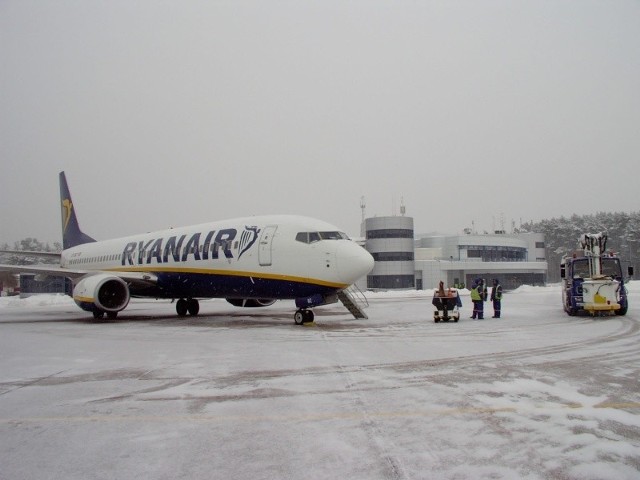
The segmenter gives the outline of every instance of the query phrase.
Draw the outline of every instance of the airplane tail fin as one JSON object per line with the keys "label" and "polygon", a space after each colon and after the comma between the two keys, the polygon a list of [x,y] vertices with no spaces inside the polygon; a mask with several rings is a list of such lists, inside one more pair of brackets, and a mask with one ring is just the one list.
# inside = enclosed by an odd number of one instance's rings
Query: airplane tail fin
{"label": "airplane tail fin", "polygon": [[60,172],[59,176],[62,219],[63,249],[67,249],[79,245],[97,241],[84,233],[80,229],[75,212],[64,172]]}

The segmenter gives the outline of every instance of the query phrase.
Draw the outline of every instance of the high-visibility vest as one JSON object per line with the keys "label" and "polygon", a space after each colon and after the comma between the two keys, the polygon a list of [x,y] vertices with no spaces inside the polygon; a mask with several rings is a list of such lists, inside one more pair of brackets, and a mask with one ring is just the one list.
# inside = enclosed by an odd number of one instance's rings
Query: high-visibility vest
{"label": "high-visibility vest", "polygon": [[502,289],[501,285],[498,284],[498,285],[494,287],[493,294],[493,298],[497,300],[501,300],[502,296]]}
{"label": "high-visibility vest", "polygon": [[480,294],[479,290],[480,286],[475,286],[470,292],[470,296],[472,301],[478,301],[482,300],[481,294]]}

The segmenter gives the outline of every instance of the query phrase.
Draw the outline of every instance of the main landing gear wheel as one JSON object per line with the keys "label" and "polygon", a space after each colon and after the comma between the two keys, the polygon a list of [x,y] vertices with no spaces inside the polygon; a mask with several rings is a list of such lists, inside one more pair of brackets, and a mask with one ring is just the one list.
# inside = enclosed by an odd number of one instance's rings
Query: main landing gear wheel
{"label": "main landing gear wheel", "polygon": [[197,299],[188,299],[187,302],[187,309],[189,314],[193,316],[197,316],[199,312],[199,303]]}
{"label": "main landing gear wheel", "polygon": [[199,303],[197,299],[179,299],[176,303],[176,311],[179,316],[183,317],[187,315],[187,313],[193,316],[198,315],[199,311]]}
{"label": "main landing gear wheel", "polygon": [[311,310],[299,309],[294,315],[294,321],[296,325],[301,325],[305,323],[308,323],[313,322],[314,318],[314,314]]}

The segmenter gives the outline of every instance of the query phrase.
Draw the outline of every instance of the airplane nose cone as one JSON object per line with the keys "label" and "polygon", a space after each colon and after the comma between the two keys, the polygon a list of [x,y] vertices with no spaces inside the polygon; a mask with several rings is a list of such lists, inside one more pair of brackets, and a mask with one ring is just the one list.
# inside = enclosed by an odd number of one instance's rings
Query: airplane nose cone
{"label": "airplane nose cone", "polygon": [[369,273],[373,268],[374,264],[374,260],[371,254],[362,247],[354,242],[349,241],[342,242],[336,253],[337,263],[341,281],[348,284],[352,284],[360,278]]}

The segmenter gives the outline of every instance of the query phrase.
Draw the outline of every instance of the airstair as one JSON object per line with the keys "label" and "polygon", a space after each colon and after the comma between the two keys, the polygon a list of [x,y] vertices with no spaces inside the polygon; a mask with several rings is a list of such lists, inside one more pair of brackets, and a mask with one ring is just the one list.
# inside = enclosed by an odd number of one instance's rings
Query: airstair
{"label": "airstair", "polygon": [[357,319],[369,319],[363,309],[369,306],[368,302],[363,292],[354,284],[347,288],[338,292],[337,295],[339,299],[352,314]]}

